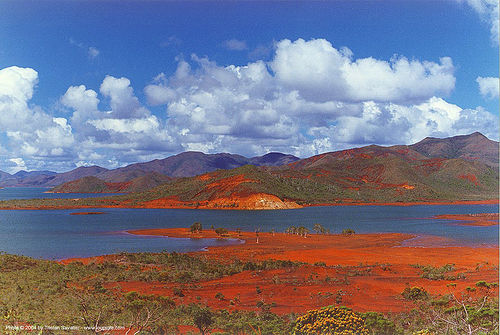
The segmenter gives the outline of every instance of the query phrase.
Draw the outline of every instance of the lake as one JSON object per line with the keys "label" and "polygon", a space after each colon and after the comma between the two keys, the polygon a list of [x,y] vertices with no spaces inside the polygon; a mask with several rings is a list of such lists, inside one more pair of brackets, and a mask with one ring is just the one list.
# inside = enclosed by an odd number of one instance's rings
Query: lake
{"label": "lake", "polygon": [[69,215],[83,210],[0,210],[0,251],[40,258],[57,259],[72,257],[84,257],[115,253],[123,251],[135,252],[144,251],[158,252],[163,250],[180,252],[200,250],[208,246],[241,243],[237,240],[199,239],[184,239],[133,235],[125,233],[125,230],[154,228],[189,227],[193,222],[200,221],[205,229],[211,226],[250,231],[272,231],[282,232],[291,225],[308,227],[311,231],[314,224],[318,222],[335,233],[340,233],[343,229],[350,228],[359,233],[392,232],[407,233],[419,235],[435,235],[454,239],[454,244],[477,246],[482,245],[498,245],[498,226],[483,227],[461,226],[452,221],[432,219],[434,215],[451,214],[498,213],[498,205],[421,205],[408,207],[394,206],[348,206],[314,207],[290,210],[253,211],[167,209],[87,209],[83,211],[104,211],[102,215]]}
{"label": "lake", "polygon": [[115,193],[111,194],[95,193],[45,193],[53,188],[39,187],[7,187],[5,188],[0,188],[0,200],[28,199],[37,199],[46,198],[50,199],[61,198],[70,199],[75,198],[79,198],[100,197],[110,195],[118,195]]}

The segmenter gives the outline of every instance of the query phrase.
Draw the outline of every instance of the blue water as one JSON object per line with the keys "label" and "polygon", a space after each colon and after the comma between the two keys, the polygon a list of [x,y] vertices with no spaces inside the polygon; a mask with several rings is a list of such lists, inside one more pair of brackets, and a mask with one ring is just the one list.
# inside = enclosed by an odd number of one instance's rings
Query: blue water
{"label": "blue water", "polygon": [[45,193],[51,190],[51,188],[39,187],[9,187],[5,188],[0,188],[0,200],[27,199],[38,199],[47,198],[49,199],[60,198],[70,199],[75,198],[79,198],[100,197],[110,195],[115,195],[117,194],[89,193]]}
{"label": "blue water", "polygon": [[248,211],[166,209],[95,209],[106,213],[99,215],[69,215],[79,210],[0,210],[0,251],[17,254],[50,259],[58,259],[72,257],[84,257],[128,251],[132,252],[145,251],[190,251],[199,250],[209,246],[240,242],[234,240],[200,239],[181,239],[162,237],[136,236],[124,233],[125,230],[151,228],[188,227],[195,221],[200,221],[205,229],[211,226],[250,231],[283,231],[291,225],[308,227],[312,231],[313,224],[318,223],[330,229],[332,233],[339,233],[346,228],[354,229],[358,233],[389,232],[409,233],[419,235],[433,235],[451,238],[461,245],[498,245],[499,235],[498,226],[483,227],[471,226],[461,226],[450,220],[430,219],[435,215],[443,214],[498,213],[498,205],[443,205],[435,206],[424,205],[407,207],[389,206],[362,206],[314,207],[292,210]]}

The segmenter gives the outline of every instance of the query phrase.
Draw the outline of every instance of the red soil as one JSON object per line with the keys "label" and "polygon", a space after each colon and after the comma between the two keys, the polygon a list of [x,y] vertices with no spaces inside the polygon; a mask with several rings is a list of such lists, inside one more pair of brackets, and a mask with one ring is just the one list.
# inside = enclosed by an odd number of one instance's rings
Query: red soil
{"label": "red soil", "polygon": [[141,207],[144,208],[181,208],[214,209],[228,209],[251,210],[276,209],[285,209],[300,208],[303,207],[292,201],[282,200],[274,195],[263,193],[254,193],[256,194],[242,195],[235,195],[216,197],[210,200],[195,202],[186,202],[179,200],[177,196],[173,196],[157,199],[143,203]]}
{"label": "red soil", "polygon": [[[282,233],[259,233],[259,243],[256,243],[256,234],[251,232],[229,232],[229,237],[244,239],[246,244],[210,248],[201,255],[221,261],[228,261],[232,259],[251,260],[280,259],[311,263],[322,262],[331,267],[306,265],[296,268],[265,271],[247,271],[221,279],[189,285],[153,282],[122,282],[105,284],[109,288],[118,288],[124,292],[135,291],[145,294],[155,294],[171,296],[180,304],[193,302],[204,303],[214,308],[223,308],[231,310],[258,310],[256,302],[275,303],[272,311],[279,314],[294,312],[299,313],[330,304],[342,304],[360,311],[398,312],[412,308],[412,304],[402,299],[401,293],[407,286],[422,286],[432,295],[448,294],[452,291],[458,293],[480,280],[498,282],[498,250],[495,246],[490,248],[454,247],[435,247],[442,244],[443,239],[432,237],[422,237],[419,242],[432,247],[413,247],[404,242],[414,236],[405,234],[366,234],[350,236],[334,235],[310,235],[306,238]],[[441,266],[454,262],[456,270],[452,273],[465,273],[466,278],[453,281],[420,278],[421,270],[409,265],[414,264]],[[200,233],[192,233],[187,229],[153,229],[130,231],[131,234],[197,238],[212,238],[217,236],[213,230],[206,230]],[[104,260],[119,261],[117,255],[94,258],[90,260],[99,262]],[[172,295],[175,287],[180,288],[185,296],[179,297]],[[224,296],[220,299],[214,297],[219,292]],[[458,285],[454,288],[447,287],[452,282]],[[83,259],[75,259],[62,262],[68,262]],[[493,294],[499,294],[496,288]]]}
{"label": "red soil", "polygon": [[499,224],[499,213],[483,213],[481,214],[473,214],[453,215],[449,214],[445,215],[438,215],[434,218],[441,219],[455,220],[464,221],[458,224],[460,225],[475,226],[491,226]]}
{"label": "red soil", "polygon": [[438,171],[442,166],[445,159],[443,158],[430,158],[432,159],[423,160],[421,165],[417,167],[428,174]]}
{"label": "red soil", "polygon": [[476,176],[473,174],[467,174],[465,175],[460,175],[459,178],[470,181],[472,183],[477,186],[479,185],[479,181],[478,181]]}

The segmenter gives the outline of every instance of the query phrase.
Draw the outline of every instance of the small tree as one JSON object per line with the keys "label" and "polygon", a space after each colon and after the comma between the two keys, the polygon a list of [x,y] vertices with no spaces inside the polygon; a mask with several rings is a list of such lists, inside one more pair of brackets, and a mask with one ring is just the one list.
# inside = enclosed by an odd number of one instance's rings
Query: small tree
{"label": "small tree", "polygon": [[199,222],[194,222],[190,227],[191,234],[192,233],[200,233],[202,230],[202,224]]}
{"label": "small tree", "polygon": [[193,322],[200,331],[201,334],[204,335],[206,331],[210,328],[214,321],[213,318],[213,314],[211,310],[206,307],[202,307],[197,305],[193,305],[195,306],[193,312]]}
{"label": "small tree", "polygon": [[309,234],[309,229],[303,226],[302,226],[298,228],[297,229],[297,234],[300,236],[305,237],[303,238],[307,237],[308,232]]}
{"label": "small tree", "polygon": [[327,231],[326,228],[321,225],[322,224],[317,223],[315,225],[314,223],[313,230],[318,234],[326,234]]}
{"label": "small tree", "polygon": [[137,334],[157,323],[164,318],[168,310],[175,306],[175,303],[170,298],[166,297],[150,295],[141,295],[134,291],[130,291],[124,295],[126,302],[126,309],[130,314],[130,324],[126,333],[128,335],[134,328],[135,332],[132,334]]}

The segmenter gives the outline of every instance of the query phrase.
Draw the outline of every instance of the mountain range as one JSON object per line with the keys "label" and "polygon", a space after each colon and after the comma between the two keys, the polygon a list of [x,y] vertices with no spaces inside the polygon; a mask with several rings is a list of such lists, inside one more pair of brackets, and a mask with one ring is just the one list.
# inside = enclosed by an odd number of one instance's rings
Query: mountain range
{"label": "mountain range", "polygon": [[[49,171],[20,171],[13,175],[0,171],[0,187],[54,187],[86,177],[95,177],[99,180],[86,178],[87,183],[93,183],[95,187],[84,187],[80,189],[77,185],[83,185],[83,182],[73,183],[59,191],[63,192],[83,192],[83,189],[95,189],[99,192],[130,192],[137,191],[136,187],[127,187],[131,185],[155,186],[166,178],[189,177],[221,169],[231,169],[245,165],[266,166],[275,166],[287,164],[300,159],[294,156],[278,153],[271,153],[261,156],[249,158],[239,155],[225,153],[213,154],[206,154],[199,152],[186,152],[163,159],[142,163],[137,163],[115,169],[109,170],[98,166],[82,167],[63,173],[57,173]],[[160,179],[158,175],[164,175]]]}
{"label": "mountain range", "polygon": [[[490,141],[478,132],[474,134],[441,140],[428,138],[414,145],[385,147],[373,145],[365,147],[321,154],[282,166],[258,167],[249,165],[230,170],[220,170],[190,178],[179,178],[145,192],[131,194],[121,199],[133,206],[138,207],[178,208],[249,209],[294,208],[303,206],[340,203],[431,202],[498,199],[499,180],[498,169],[498,142]],[[435,154],[441,150],[445,151],[449,156],[443,157]],[[496,151],[496,160],[492,160],[494,155],[482,153]]]}
{"label": "mountain range", "polygon": [[[404,203],[464,201],[498,201],[499,180],[498,163],[498,142],[492,141],[477,132],[469,135],[442,139],[427,138],[413,145],[400,145],[385,147],[375,145],[326,153],[303,159],[276,153],[266,155],[252,160],[237,155],[223,154],[208,155],[190,152],[146,163],[135,164],[121,169],[101,171],[94,168],[98,176],[87,176],[64,184],[53,190],[57,192],[112,192],[129,193],[113,197],[85,199],[49,199],[33,201],[0,202],[0,207],[7,208],[127,207],[136,208],[196,208],[219,209],[274,209],[295,208],[314,205],[356,203]],[[98,177],[104,175],[117,181],[105,181]]]}

